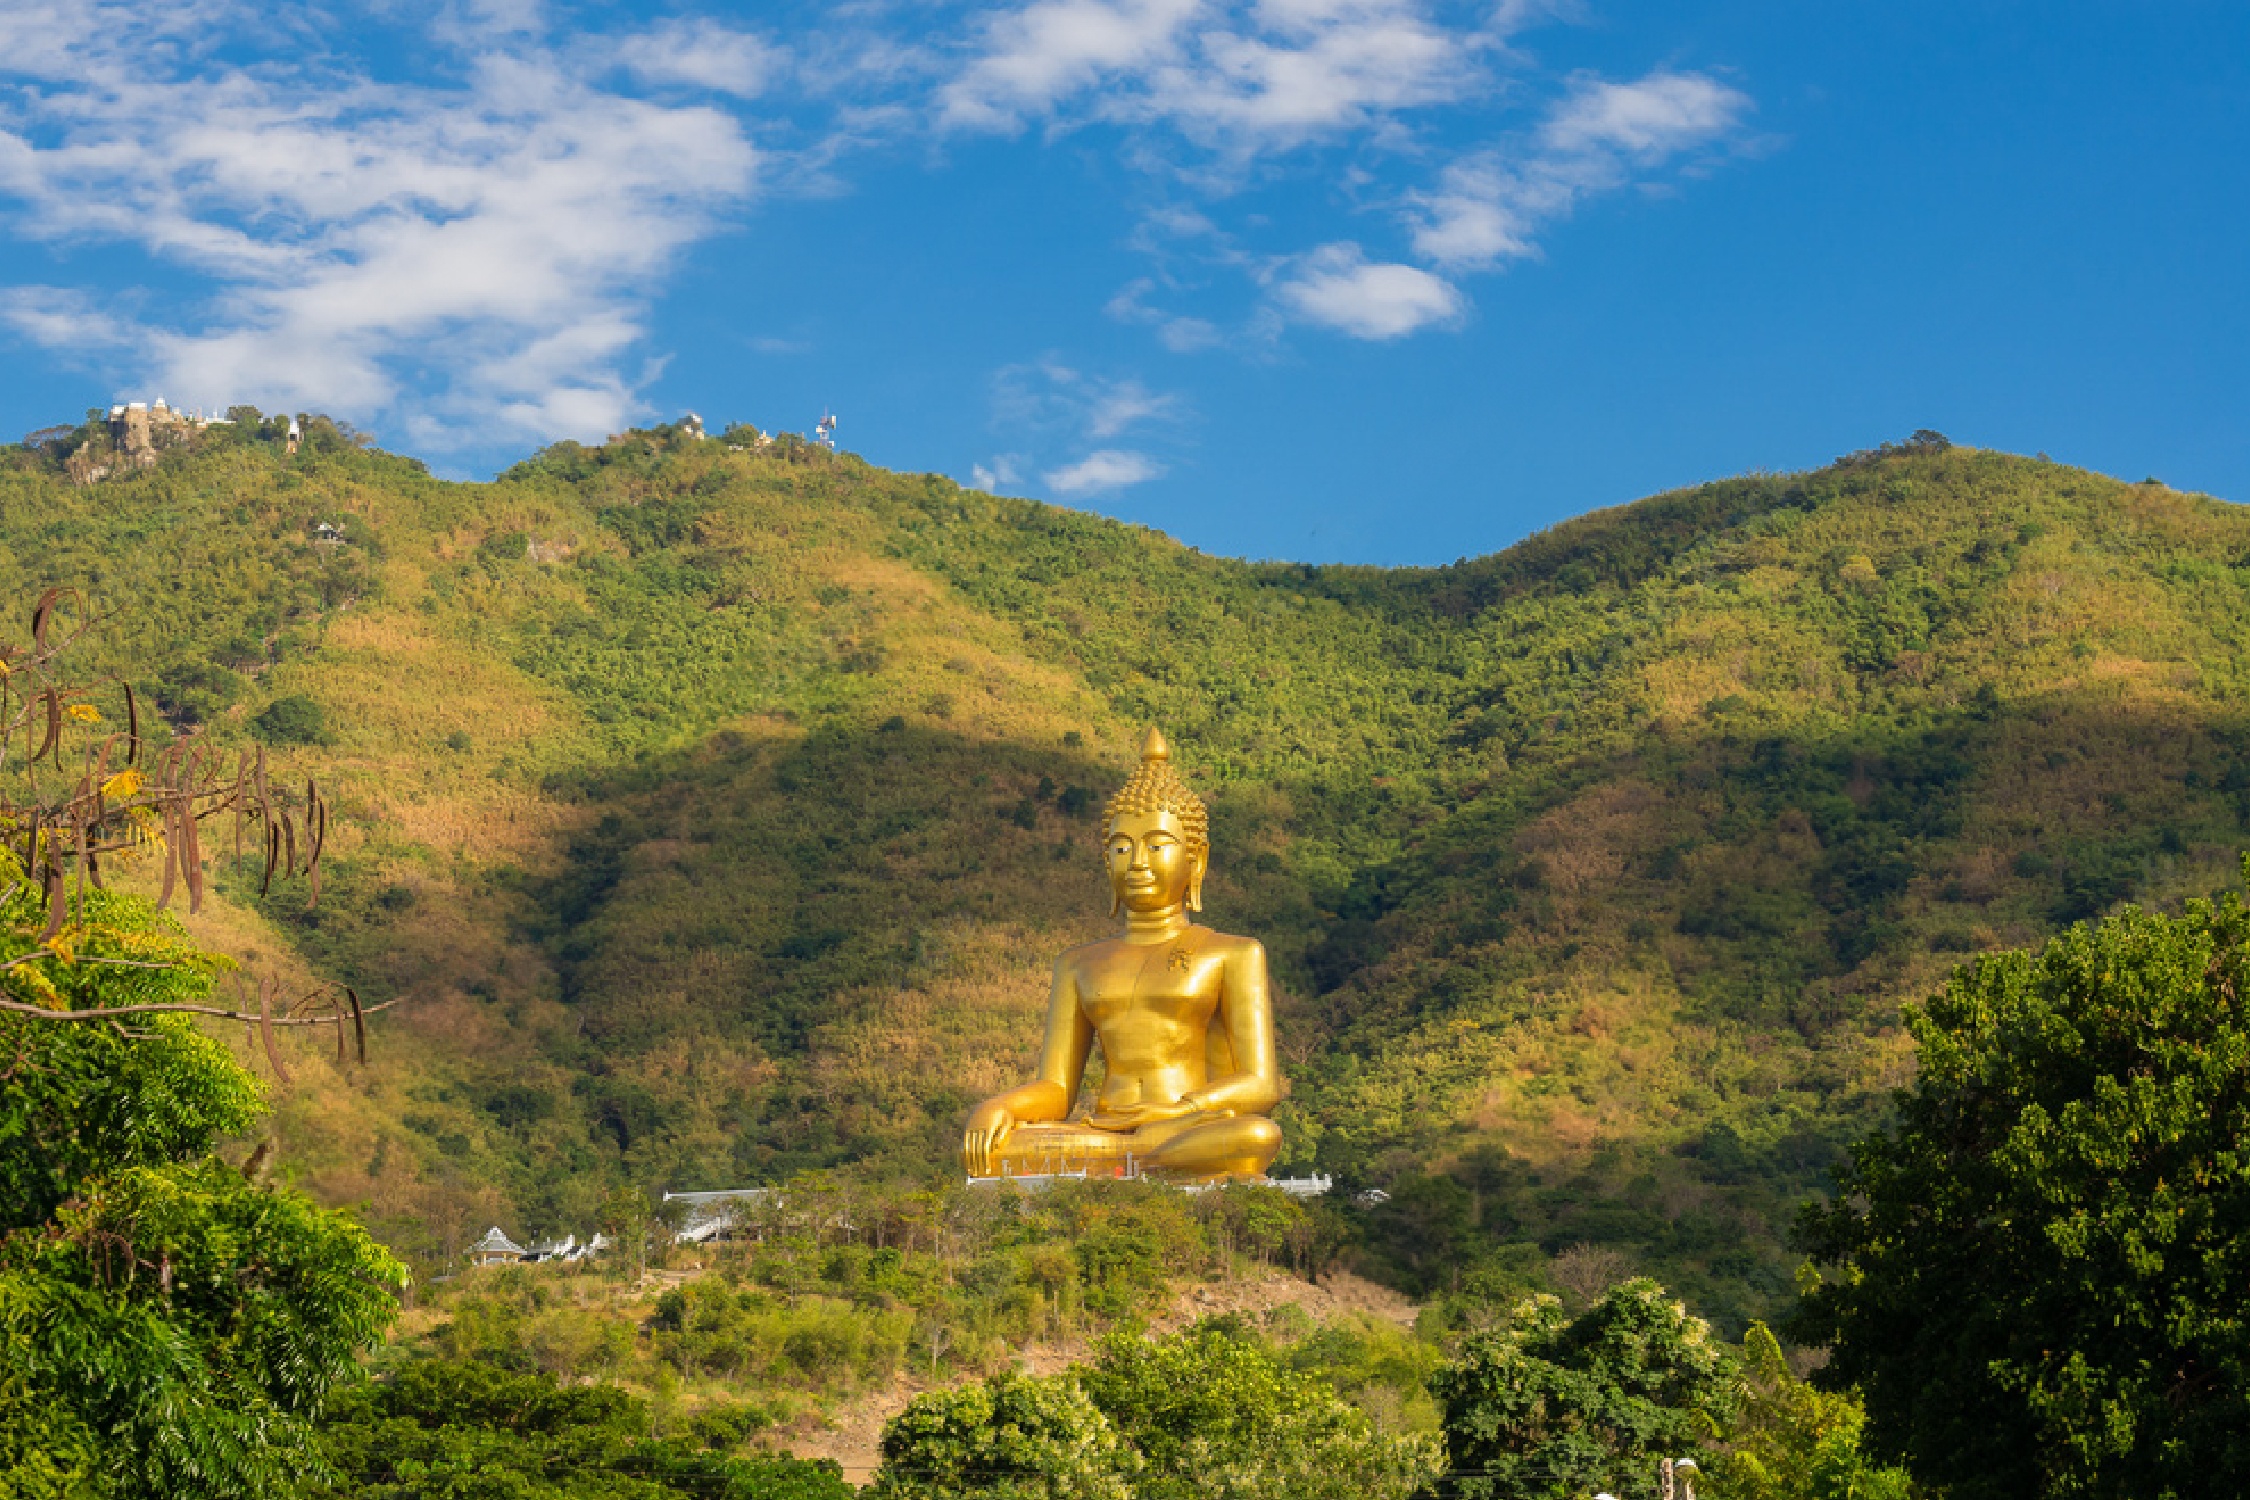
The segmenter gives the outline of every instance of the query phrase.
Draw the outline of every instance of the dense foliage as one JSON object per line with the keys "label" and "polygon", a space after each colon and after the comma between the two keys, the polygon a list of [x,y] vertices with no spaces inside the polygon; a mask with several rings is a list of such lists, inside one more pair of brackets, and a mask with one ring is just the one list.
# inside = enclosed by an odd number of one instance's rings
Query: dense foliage
{"label": "dense foliage", "polygon": [[1083,1378],[1087,1394],[1144,1461],[1134,1489],[1143,1500],[1193,1500],[1206,1495],[1235,1500],[1386,1500],[1411,1494],[1435,1467],[1435,1444],[1419,1436],[1381,1432],[1361,1409],[1338,1395],[1328,1379],[1289,1359],[1236,1320],[1209,1320],[1171,1338],[1149,1339],[1122,1332],[1106,1338]]}
{"label": "dense foliage", "polygon": [[1828,1377],[1865,1388],[1869,1443],[1962,1500],[2023,1496],[2154,1497],[2232,1493],[2250,1478],[2250,1340],[2244,1290],[2250,1279],[2250,911],[2232,893],[2170,915],[2135,911],[2066,933],[2037,953],[1996,954],[1964,967],[1908,1021],[1921,1045],[1921,1073],[1899,1097],[1895,1125],[1856,1146],[1837,1199],[1805,1216],[1806,1246],[1837,1271],[1807,1299],[1803,1336],[1835,1345]]}
{"label": "dense foliage", "polygon": [[886,1427],[876,1494],[932,1500],[985,1495],[1062,1500],[1180,1500],[1208,1496],[1241,1500],[1404,1500],[1431,1474],[1435,1454],[1425,1439],[1383,1433],[1321,1378],[1294,1368],[1258,1334],[1236,1321],[1211,1320],[1164,1339],[1123,1331],[1104,1340],[1091,1367],[1043,1380],[1005,1371],[984,1382],[918,1397]]}
{"label": "dense foliage", "polygon": [[475,1363],[427,1362],[407,1365],[382,1382],[358,1385],[337,1399],[320,1430],[321,1451],[339,1477],[331,1493],[360,1500],[658,1500],[848,1500],[853,1493],[834,1465],[782,1457],[721,1453],[731,1435],[723,1420],[706,1420],[679,1434],[667,1434],[647,1403],[613,1386],[559,1386],[550,1376],[514,1373]]}
{"label": "dense foliage", "polygon": [[1742,1404],[1728,1429],[1724,1448],[1709,1467],[1724,1500],[1909,1500],[1915,1491],[1905,1470],[1878,1465],[1864,1449],[1865,1410],[1851,1392],[1823,1390],[1796,1375],[1772,1331],[1759,1322],[1746,1332],[1736,1368]]}
{"label": "dense foliage", "polygon": [[[293,1495],[305,1474],[320,1472],[309,1422],[330,1390],[394,1315],[402,1269],[355,1224],[295,1192],[251,1180],[213,1154],[222,1137],[248,1127],[264,1110],[256,1081],[181,1015],[132,1016],[131,1023],[59,1022],[0,1013],[0,1434],[0,1493],[28,1498],[96,1496],[251,1499]],[[68,957],[37,960],[41,990],[73,1009],[202,1000],[217,966],[136,897],[94,890],[65,934]],[[47,920],[13,852],[0,848],[0,961],[33,951]]]}
{"label": "dense foliage", "polygon": [[316,769],[337,810],[322,907],[311,913],[222,877],[214,921],[370,992],[414,997],[372,1071],[347,1083],[307,1059],[307,1094],[276,1125],[327,1200],[363,1202],[386,1239],[433,1274],[488,1225],[586,1233],[615,1189],[751,1185],[825,1167],[928,1181],[945,1166],[962,1109],[1027,1066],[1049,957],[1103,926],[1091,823],[1147,720],[1163,721],[1215,808],[1211,921],[1266,940],[1280,984],[1289,1169],[1329,1169],[1394,1196],[1357,1225],[1368,1267],[1423,1292],[1501,1291],[1522,1265],[1586,1243],[1663,1278],[1733,1332],[1790,1295],[1781,1225],[1912,1065],[1896,1010],[1966,953],[2028,943],[2128,898],[2158,904],[2213,888],[2250,824],[2250,765],[2241,731],[2250,521],[2217,501],[1923,440],[1813,473],[1736,478],[1580,519],[1493,557],[1406,571],[1243,563],[1205,557],[1147,531],[788,444],[749,452],[666,428],[550,450],[488,485],[451,485],[317,422],[291,457],[269,423],[242,423],[139,473],[76,488],[55,451],[0,459],[0,589],[78,581],[126,612],[109,650],[167,716],[230,752],[263,736],[286,775]]}
{"label": "dense foliage", "polygon": [[876,1476],[875,1493],[887,1500],[962,1500],[989,1495],[996,1500],[1133,1500],[1131,1480],[1140,1466],[1138,1455],[1120,1440],[1113,1425],[1074,1380],[1037,1378],[1005,1372],[989,1380],[917,1398],[885,1427],[882,1468]]}
{"label": "dense foliage", "polygon": [[1738,1410],[1739,1394],[1727,1350],[1712,1338],[1709,1327],[1652,1281],[1639,1278],[1619,1284],[1574,1320],[1552,1296],[1526,1300],[1503,1326],[1470,1337],[1432,1383],[1443,1410],[1449,1494],[1472,1500],[1570,1500],[1599,1489],[1635,1500],[1654,1497],[1660,1459],[1711,1460],[1710,1441],[1723,1434]]}

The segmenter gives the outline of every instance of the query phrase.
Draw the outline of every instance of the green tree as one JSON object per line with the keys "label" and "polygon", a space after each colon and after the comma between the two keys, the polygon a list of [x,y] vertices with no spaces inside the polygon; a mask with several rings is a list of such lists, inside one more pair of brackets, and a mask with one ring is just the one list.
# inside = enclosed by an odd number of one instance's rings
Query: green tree
{"label": "green tree", "polygon": [[2074,928],[2039,951],[1998,954],[1959,969],[1945,989],[1906,1018],[1921,1048],[1917,1081],[1898,1095],[1896,1124],[1857,1143],[1833,1201],[1805,1212],[1804,1245],[1838,1272],[1808,1296],[1796,1331],[1835,1350],[1823,1378],[1865,1392],[1869,1447],[1963,1500],[2034,1495],[2148,1497],[2232,1493],[2250,1482],[2250,1331],[2243,1290],[2250,1282],[2250,1085],[2250,911],[2231,893],[2217,901],[2190,900],[2178,917],[2131,910],[2097,926]]}
{"label": "green tree", "polygon": [[276,698],[255,716],[253,723],[259,737],[270,743],[285,745],[324,745],[330,742],[325,711],[320,703],[302,695],[292,694]]}
{"label": "green tree", "polygon": [[1709,1465],[1718,1493],[1730,1500],[1909,1500],[1913,1485],[1904,1470],[1876,1466],[1860,1449],[1866,1414],[1855,1394],[1820,1390],[1793,1373],[1774,1334],[1762,1323],[1753,1323],[1744,1336],[1741,1352],[1742,1407],[1729,1430],[1727,1448]]}
{"label": "green tree", "polygon": [[[321,1428],[322,1449],[339,1477],[332,1494],[359,1500],[618,1500],[848,1500],[853,1493],[835,1463],[760,1455],[732,1456],[683,1441],[652,1438],[648,1404],[614,1386],[561,1386],[548,1375],[515,1373],[473,1362],[430,1361],[406,1366],[387,1379],[342,1392]],[[739,1433],[728,1412],[699,1424],[708,1439],[723,1445]]]}
{"label": "green tree", "polygon": [[[355,1224],[296,1193],[254,1183],[211,1154],[221,1136],[247,1128],[264,1111],[257,1082],[180,1014],[133,1015],[133,1026],[58,1020],[17,1011],[0,1013],[0,1057],[8,1074],[0,1101],[0,1428],[0,1494],[280,1498],[319,1468],[309,1424],[325,1395],[392,1319],[403,1270]],[[47,904],[34,895],[13,852],[0,854],[0,986],[64,1011],[202,1002],[221,961],[193,951],[174,924],[134,897],[90,890],[76,920],[47,936]]]}
{"label": "green tree", "polygon": [[1641,1277],[1616,1286],[1574,1321],[1552,1295],[1526,1299],[1502,1327],[1471,1336],[1432,1382],[1443,1412],[1450,1483],[1445,1493],[1471,1500],[1535,1497],[1571,1500],[1600,1489],[1633,1499],[1655,1495],[1659,1459],[1689,1457],[1708,1463],[1710,1442],[1734,1412],[1739,1397],[1730,1359],[1706,1326],[1652,1281]]}
{"label": "green tree", "polygon": [[1037,1379],[1008,1371],[979,1384],[919,1396],[887,1424],[881,1442],[882,1461],[872,1492],[885,1500],[952,1500],[956,1497],[989,1496],[1007,1500],[1132,1500],[1139,1457],[1074,1379]]}
{"label": "green tree", "polygon": [[1135,1490],[1145,1500],[1185,1500],[1216,1495],[1242,1500],[1303,1500],[1404,1497],[1414,1492],[1437,1466],[1427,1440],[1378,1434],[1364,1414],[1338,1396],[1325,1379],[1287,1367],[1260,1341],[1230,1320],[1213,1318],[1173,1338],[1150,1339],[1127,1331],[1109,1336],[1083,1378],[1087,1393],[1146,1464]]}
{"label": "green tree", "polygon": [[615,1265],[628,1275],[637,1277],[645,1271],[650,1238],[654,1217],[647,1194],[634,1186],[621,1185],[610,1193],[602,1203],[599,1216],[599,1230],[610,1242],[609,1252]]}

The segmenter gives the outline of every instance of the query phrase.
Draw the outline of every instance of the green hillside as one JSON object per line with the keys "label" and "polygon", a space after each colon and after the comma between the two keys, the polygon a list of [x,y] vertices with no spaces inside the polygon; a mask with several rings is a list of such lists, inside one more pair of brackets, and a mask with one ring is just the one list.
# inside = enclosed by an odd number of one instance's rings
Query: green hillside
{"label": "green hillside", "polygon": [[1815,473],[1733,479],[1582,518],[1492,557],[1418,571],[1256,564],[1206,557],[1145,529],[874,467],[788,440],[754,451],[668,429],[552,449],[487,485],[446,484],[317,420],[297,456],[256,424],[213,435],[146,472],[73,488],[59,450],[13,450],[0,473],[0,599],[75,584],[110,612],[86,664],[129,670],[172,720],[230,745],[265,738],[291,773],[319,775],[337,812],[320,907],[224,875],[197,930],[266,969],[349,978],[371,997],[402,995],[367,1070],[334,1071],[311,1040],[280,1118],[290,1161],[411,1254],[443,1256],[500,1216],[527,1230],[586,1227],[611,1186],[737,1186],[832,1166],[897,1180],[944,1173],[964,1107],[1030,1065],[1051,955],[1105,927],[1094,821],[1145,723],[1161,722],[1215,810],[1208,921],[1265,938],[1281,981],[1289,1169],[1316,1167],[1395,1195],[1358,1225],[1369,1262],[1416,1291],[1439,1287],[1503,1243],[1612,1246],[1728,1320],[1764,1310],[1789,1284],[1778,1227],[1911,1063],[1896,1011],[1975,950],[2021,944],[2123,902],[2163,903],[2225,883],[2250,818],[2241,649],[2250,638],[2250,516],[2212,499],[1929,441],[1857,456]]}

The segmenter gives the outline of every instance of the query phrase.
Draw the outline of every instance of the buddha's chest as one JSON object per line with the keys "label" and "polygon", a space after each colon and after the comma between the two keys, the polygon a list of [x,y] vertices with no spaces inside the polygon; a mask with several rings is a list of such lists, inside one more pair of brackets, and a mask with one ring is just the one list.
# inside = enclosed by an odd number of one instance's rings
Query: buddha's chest
{"label": "buddha's chest", "polygon": [[1221,966],[1186,945],[1170,945],[1160,948],[1120,946],[1088,957],[1078,976],[1080,1003],[1087,1017],[1099,1031],[1138,1024],[1201,1026],[1208,1023],[1221,995]]}

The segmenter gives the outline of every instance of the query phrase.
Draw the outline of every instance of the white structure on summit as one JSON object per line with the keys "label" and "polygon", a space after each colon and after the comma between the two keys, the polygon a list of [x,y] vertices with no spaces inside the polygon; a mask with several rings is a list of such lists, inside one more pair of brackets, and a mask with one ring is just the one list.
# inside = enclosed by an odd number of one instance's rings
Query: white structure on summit
{"label": "white structure on summit", "polygon": [[109,409],[107,427],[112,452],[100,456],[97,450],[83,450],[71,457],[68,471],[75,484],[90,484],[118,472],[130,472],[154,466],[162,450],[182,445],[210,425],[227,425],[227,419],[171,407],[161,395],[152,404],[138,401],[116,403]]}

